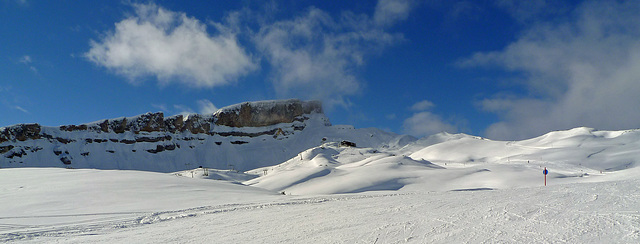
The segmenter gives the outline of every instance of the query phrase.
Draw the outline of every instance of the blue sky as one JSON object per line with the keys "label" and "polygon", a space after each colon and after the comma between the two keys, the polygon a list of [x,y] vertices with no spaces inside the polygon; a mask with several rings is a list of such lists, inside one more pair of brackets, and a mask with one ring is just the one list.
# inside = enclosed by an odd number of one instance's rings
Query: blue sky
{"label": "blue sky", "polygon": [[0,0],[0,111],[0,126],[33,122],[51,126],[83,123],[162,110],[167,116],[182,113],[210,113],[218,108],[245,101],[293,98],[322,100],[327,114],[334,124],[352,124],[359,128],[372,127],[420,137],[444,131],[460,132],[506,140],[529,138],[551,131],[586,126],[604,130],[639,128],[640,51],[640,1],[518,1],[514,0],[456,1],[379,0],[374,1],[64,1]]}

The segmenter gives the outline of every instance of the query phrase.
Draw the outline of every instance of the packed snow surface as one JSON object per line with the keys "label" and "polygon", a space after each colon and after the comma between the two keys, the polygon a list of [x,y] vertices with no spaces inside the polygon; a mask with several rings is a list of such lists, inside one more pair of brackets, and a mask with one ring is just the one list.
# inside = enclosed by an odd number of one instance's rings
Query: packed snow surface
{"label": "packed snow surface", "polygon": [[[577,128],[572,130],[552,132],[536,138],[520,141],[497,141],[461,134],[439,134],[418,140],[408,137],[380,134],[375,130],[344,129],[353,132],[359,144],[352,148],[338,142],[350,132],[340,132],[278,164],[241,172],[225,169],[196,168],[172,173],[116,170],[41,168],[0,169],[0,241],[41,243],[46,242],[73,243],[164,243],[168,242],[191,243],[462,243],[504,242],[511,243],[640,243],[640,137],[640,131],[598,131],[588,128]],[[316,137],[327,135],[326,129],[308,130]],[[544,167],[549,170],[545,184]],[[261,155],[251,155],[257,161]]]}

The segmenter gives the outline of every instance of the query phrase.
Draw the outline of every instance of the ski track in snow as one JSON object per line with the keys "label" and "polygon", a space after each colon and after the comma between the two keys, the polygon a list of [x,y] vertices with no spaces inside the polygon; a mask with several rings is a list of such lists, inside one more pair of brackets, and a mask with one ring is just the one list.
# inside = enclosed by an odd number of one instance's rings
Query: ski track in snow
{"label": "ski track in snow", "polygon": [[483,243],[505,242],[510,243],[637,243],[640,239],[640,194],[637,187],[639,180],[617,182],[585,183],[523,189],[490,190],[484,191],[414,192],[388,194],[378,193],[307,197],[283,196],[286,200],[237,204],[226,204],[160,212],[103,214],[103,219],[52,226],[21,227],[8,234],[2,234],[1,241],[50,242],[75,243],[100,242],[104,243],[121,242],[237,243],[408,243],[458,243],[462,242]]}
{"label": "ski track in snow", "polygon": [[181,219],[199,217],[206,215],[239,211],[254,211],[269,208],[295,205],[318,204],[333,201],[346,201],[355,199],[374,198],[402,195],[398,193],[396,194],[370,195],[336,196],[331,196],[308,198],[302,198],[283,201],[264,203],[226,204],[211,206],[206,206],[172,211],[150,212],[126,212],[79,214],[53,215],[39,216],[9,217],[0,217],[0,221],[11,219],[34,218],[32,219],[45,218],[61,218],[88,217],[101,217],[88,220],[71,222],[63,224],[43,225],[13,225],[0,223],[0,242],[23,240],[21,241],[28,241],[35,238],[92,235],[97,235],[96,232],[103,232],[113,230],[136,227],[140,226]]}

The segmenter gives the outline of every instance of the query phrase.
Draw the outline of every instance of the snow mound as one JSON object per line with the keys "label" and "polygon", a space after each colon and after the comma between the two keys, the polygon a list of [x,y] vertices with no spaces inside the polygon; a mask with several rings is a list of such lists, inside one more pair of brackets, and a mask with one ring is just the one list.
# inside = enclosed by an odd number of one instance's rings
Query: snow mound
{"label": "snow mound", "polygon": [[[495,141],[477,137],[453,135],[446,136],[439,138],[441,142],[435,143],[411,153],[410,157],[416,159],[423,159],[440,164],[458,165],[462,164],[468,165],[488,163],[505,164],[513,164],[532,163],[549,166],[556,165],[564,167],[583,167],[590,170],[601,172],[614,171],[631,167],[640,162],[640,131],[635,130],[627,131],[599,131],[589,128],[582,127],[564,131],[551,132],[539,137],[521,141]],[[427,141],[435,141],[430,137],[425,140],[420,140],[406,147],[420,148]]]}
{"label": "snow mound", "polygon": [[573,130],[553,132],[540,137],[522,141],[496,141],[470,135],[441,133],[430,137],[414,140],[401,147],[398,142],[408,138],[396,137],[379,147],[341,147],[336,143],[330,143],[307,150],[279,165],[260,168],[246,173],[261,176],[243,183],[275,191],[283,191],[288,194],[329,194],[387,190],[410,191],[444,191],[457,190],[525,188],[539,186],[544,183],[543,169],[548,168],[550,172],[547,176],[549,184],[566,184],[578,182],[608,181],[617,178],[629,177],[630,172],[635,172],[640,161],[640,131],[610,132],[597,131],[588,128],[578,128]]}
{"label": "snow mound", "polygon": [[398,190],[408,184],[422,171],[428,171],[442,168],[424,160],[415,160],[404,156],[400,156],[370,148],[341,147],[338,143],[327,143],[322,146],[309,149],[301,153],[297,156],[279,165],[257,169],[247,172],[251,174],[263,175],[257,178],[244,182],[245,184],[275,191],[279,191],[289,194],[321,194],[354,193],[367,191],[390,190]]}

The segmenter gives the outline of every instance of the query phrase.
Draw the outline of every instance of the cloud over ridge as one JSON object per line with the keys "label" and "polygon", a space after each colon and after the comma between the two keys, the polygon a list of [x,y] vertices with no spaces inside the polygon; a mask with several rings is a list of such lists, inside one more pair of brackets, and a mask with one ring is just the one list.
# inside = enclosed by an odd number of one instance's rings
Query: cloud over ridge
{"label": "cloud over ridge", "polygon": [[412,105],[409,109],[414,112],[412,116],[404,120],[403,125],[404,132],[416,136],[427,136],[442,132],[454,133],[458,131],[458,126],[445,120],[440,116],[430,111],[435,105],[431,101],[423,100]]}

